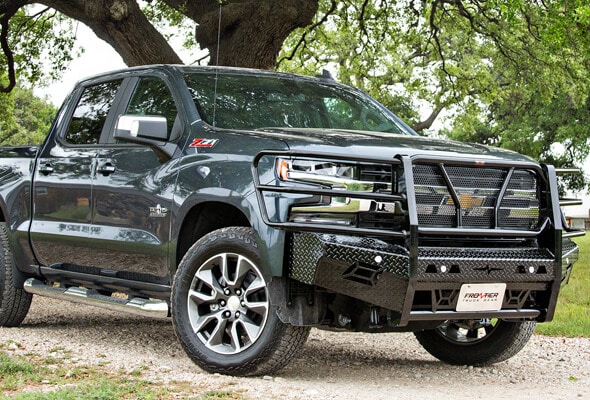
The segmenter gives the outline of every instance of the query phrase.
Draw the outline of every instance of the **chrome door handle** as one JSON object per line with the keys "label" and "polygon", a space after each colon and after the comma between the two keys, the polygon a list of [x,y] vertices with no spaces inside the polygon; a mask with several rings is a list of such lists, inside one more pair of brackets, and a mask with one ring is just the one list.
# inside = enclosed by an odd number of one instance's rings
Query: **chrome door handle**
{"label": "chrome door handle", "polygon": [[98,172],[105,176],[107,176],[115,172],[116,168],[111,163],[107,163],[102,165],[98,168]]}
{"label": "chrome door handle", "polygon": [[41,166],[40,165],[39,172],[44,175],[48,175],[54,172],[54,168],[49,164],[45,164]]}

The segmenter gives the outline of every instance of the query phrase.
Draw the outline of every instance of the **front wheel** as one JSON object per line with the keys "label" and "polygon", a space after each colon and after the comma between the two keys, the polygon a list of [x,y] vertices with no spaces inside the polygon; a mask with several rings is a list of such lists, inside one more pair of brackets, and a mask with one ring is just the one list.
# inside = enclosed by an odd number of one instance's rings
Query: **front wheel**
{"label": "front wheel", "polygon": [[208,234],[194,244],[181,261],[173,283],[171,303],[174,328],[185,351],[194,362],[206,371],[235,375],[260,375],[273,373],[286,365],[297,353],[304,344],[309,333],[309,327],[296,327],[282,323],[276,313],[276,306],[271,303],[271,292],[274,287],[270,278],[265,276],[260,268],[260,258],[253,232],[250,228],[235,227],[221,229]]}
{"label": "front wheel", "polygon": [[492,364],[507,360],[519,352],[526,344],[535,330],[536,322],[532,321],[522,321],[512,322],[501,320],[481,319],[483,320],[455,321],[447,321],[434,330],[426,330],[413,333],[425,350],[435,357],[450,364],[459,365],[471,365],[480,366]]}

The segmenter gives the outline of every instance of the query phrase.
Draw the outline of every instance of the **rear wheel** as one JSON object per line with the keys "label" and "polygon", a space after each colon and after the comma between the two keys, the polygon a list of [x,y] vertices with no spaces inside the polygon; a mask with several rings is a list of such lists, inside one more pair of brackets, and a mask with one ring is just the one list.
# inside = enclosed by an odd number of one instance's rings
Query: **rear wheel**
{"label": "rear wheel", "polygon": [[273,373],[286,365],[297,353],[304,344],[309,332],[309,327],[296,327],[282,323],[276,313],[276,306],[271,303],[271,293],[275,286],[269,277],[265,277],[260,268],[260,259],[252,229],[236,227],[222,229],[209,233],[191,247],[181,262],[174,280],[172,295],[172,317],[175,330],[185,351],[196,364],[207,371],[235,375],[259,375]]}
{"label": "rear wheel", "polygon": [[15,267],[12,252],[8,243],[6,223],[0,223],[0,322],[0,326],[9,327],[14,327],[20,325],[26,316],[30,307],[32,295],[26,292],[21,288],[16,288],[14,284],[14,273]]}
{"label": "rear wheel", "polygon": [[488,365],[507,360],[519,352],[526,344],[535,330],[536,322],[532,321],[523,321],[511,322],[500,320],[481,319],[483,320],[453,321],[447,321],[436,329],[415,332],[416,337],[420,343],[430,354],[444,362],[457,365]]}

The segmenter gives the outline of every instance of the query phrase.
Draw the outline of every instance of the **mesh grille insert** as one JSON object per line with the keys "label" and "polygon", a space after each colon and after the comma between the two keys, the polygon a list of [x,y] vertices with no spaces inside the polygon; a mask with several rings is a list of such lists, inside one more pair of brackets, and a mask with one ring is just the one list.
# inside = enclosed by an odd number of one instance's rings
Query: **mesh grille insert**
{"label": "mesh grille insert", "polygon": [[533,171],[523,169],[511,171],[509,167],[482,167],[418,164],[413,166],[413,172],[415,187],[418,221],[421,226],[446,228],[501,229],[535,230],[539,224],[539,206],[537,177]]}

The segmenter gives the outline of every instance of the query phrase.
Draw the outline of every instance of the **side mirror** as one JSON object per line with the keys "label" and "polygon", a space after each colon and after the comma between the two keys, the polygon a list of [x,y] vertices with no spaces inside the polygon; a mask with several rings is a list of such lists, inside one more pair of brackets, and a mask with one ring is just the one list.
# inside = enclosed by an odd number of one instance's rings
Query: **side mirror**
{"label": "side mirror", "polygon": [[115,129],[114,138],[121,141],[140,144],[149,146],[171,159],[177,148],[176,144],[172,143],[168,141],[168,130],[166,118],[159,116],[131,115],[119,115]]}
{"label": "side mirror", "polygon": [[150,144],[151,141],[165,142],[168,137],[168,130],[166,118],[159,116],[129,115],[121,115],[118,119],[114,135],[115,139],[145,144]]}

